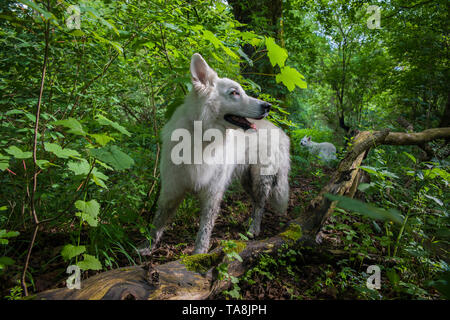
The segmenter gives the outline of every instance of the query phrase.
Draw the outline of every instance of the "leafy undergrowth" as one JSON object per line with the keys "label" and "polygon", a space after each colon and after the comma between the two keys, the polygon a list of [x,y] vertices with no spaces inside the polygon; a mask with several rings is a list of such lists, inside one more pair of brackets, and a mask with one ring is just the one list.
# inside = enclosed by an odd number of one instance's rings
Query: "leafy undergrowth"
{"label": "leafy undergrowth", "polygon": [[[181,258],[192,253],[199,222],[198,203],[193,197],[187,197],[180,206],[176,217],[163,235],[159,246],[151,257],[141,257],[131,248],[142,241],[143,237],[140,231],[133,225],[123,224],[121,232],[128,234],[125,242],[116,242],[109,252],[99,251],[103,256],[107,256],[104,261],[111,261],[109,269],[149,262],[155,265],[161,264]],[[64,244],[70,241],[70,236],[76,228],[76,224],[72,222],[66,225],[57,226],[49,231],[39,233],[30,263],[29,269],[33,276],[33,291],[38,292],[52,288],[65,287],[67,263],[61,257],[61,251]],[[308,174],[304,171],[305,176],[291,174],[291,193],[288,211],[286,215],[280,215],[272,212],[269,207],[263,219],[261,234],[255,239],[263,239],[277,234],[283,231],[287,222],[297,217],[300,212],[318,192],[327,179],[325,172],[318,180],[318,175]],[[218,246],[222,240],[233,240],[240,239],[240,234],[246,234],[251,211],[251,202],[239,184],[235,183],[228,190],[221,205],[221,213],[217,219],[213,232],[211,242],[212,248]],[[9,294],[11,288],[17,285],[21,270],[20,265],[13,265],[1,277],[1,292],[3,297]],[[15,260],[19,261],[23,260],[29,243],[30,234],[23,232],[15,241],[16,255],[9,255]],[[81,274],[83,279],[101,272],[90,270]],[[143,214],[143,219],[151,220],[153,216]],[[84,229],[80,238],[87,238]],[[100,223],[99,227],[104,228],[108,227]],[[323,171],[318,166],[316,170]],[[324,171],[330,168],[323,167]]]}
{"label": "leafy undergrowth", "polygon": [[[419,257],[411,258],[392,257],[386,244],[386,239],[370,220],[359,216],[351,215],[339,208],[326,222],[318,239],[321,243],[320,247],[311,249],[284,246],[276,255],[261,255],[254,265],[250,266],[245,275],[235,281],[233,290],[224,292],[213,298],[220,299],[298,299],[302,300],[323,299],[408,299],[412,298],[439,299],[441,295],[426,281],[432,278],[427,266],[435,262],[423,260]],[[135,225],[123,225],[122,231],[128,235],[126,243],[117,243],[115,248],[111,249],[110,268],[114,268],[149,262],[153,265],[161,264],[188,256],[192,253],[199,221],[198,212],[198,202],[189,196],[182,204],[174,220],[163,235],[160,245],[151,257],[142,257],[130,249],[142,240],[142,235]],[[262,233],[255,239],[262,239],[278,234],[284,230],[287,222],[298,217],[327,181],[333,170],[333,167],[310,163],[304,167],[298,166],[300,159],[293,155],[294,166],[290,179],[290,198],[288,212],[283,216],[274,213],[268,208],[262,223]],[[34,292],[65,286],[67,263],[61,257],[62,244],[67,243],[69,230],[76,228],[72,223],[40,234],[33,252],[30,269],[33,273],[33,284]],[[221,204],[221,213],[214,228],[211,243],[213,248],[221,244],[223,240],[239,240],[247,231],[251,208],[249,198],[238,184],[233,184]],[[381,290],[371,290],[367,288],[366,283],[368,277],[367,268],[371,265],[379,265],[381,269]],[[15,285],[21,270],[12,266],[1,280],[3,297],[11,293],[10,288]],[[23,253],[13,258],[18,260],[22,259],[27,246],[28,234],[22,234],[16,241],[17,252]],[[100,272],[91,270],[83,273],[83,279]],[[144,214],[143,218],[150,220],[152,217]],[[365,197],[359,191],[357,197]]]}

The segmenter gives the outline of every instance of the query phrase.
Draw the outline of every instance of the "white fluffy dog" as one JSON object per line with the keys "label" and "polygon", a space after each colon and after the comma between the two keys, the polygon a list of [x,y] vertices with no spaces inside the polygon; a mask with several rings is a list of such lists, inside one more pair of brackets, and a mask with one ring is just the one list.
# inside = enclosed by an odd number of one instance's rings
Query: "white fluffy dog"
{"label": "white fluffy dog", "polygon": [[322,159],[326,161],[328,161],[336,159],[336,147],[332,144],[327,142],[319,143],[315,142],[311,140],[311,137],[304,136],[300,142],[302,146],[306,146],[309,149],[312,154],[316,154],[317,155]]}
{"label": "white fluffy dog", "polygon": [[[262,119],[268,115],[271,104],[248,96],[239,84],[227,78],[219,78],[214,70],[210,68],[200,54],[193,54],[190,67],[193,88],[162,130],[162,145],[160,169],[161,177],[161,190],[158,202],[158,208],[153,221],[152,240],[152,248],[158,243],[168,222],[174,215],[178,206],[188,192],[198,195],[201,205],[201,214],[200,225],[195,244],[194,254],[208,252],[212,229],[220,208],[223,195],[233,178],[239,178],[252,199],[253,203],[250,231],[255,236],[259,234],[265,205],[268,200],[273,210],[284,213],[287,208],[289,195],[288,174],[290,168],[289,151],[290,140],[284,132],[270,122]],[[261,149],[270,149],[270,156],[262,156]],[[151,248],[139,251],[143,254],[151,254]],[[258,147],[260,152],[255,162],[255,151]],[[236,143],[236,137],[241,138],[241,143]]]}

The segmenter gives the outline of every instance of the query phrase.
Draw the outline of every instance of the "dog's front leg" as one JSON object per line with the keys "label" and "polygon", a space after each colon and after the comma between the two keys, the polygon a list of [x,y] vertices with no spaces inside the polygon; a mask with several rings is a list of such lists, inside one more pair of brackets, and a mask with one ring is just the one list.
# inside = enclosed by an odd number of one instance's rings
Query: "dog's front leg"
{"label": "dog's front leg", "polygon": [[215,221],[220,210],[220,205],[223,194],[223,190],[218,192],[209,192],[201,197],[201,214],[200,227],[197,236],[195,244],[195,248],[193,254],[207,253],[209,247],[211,234],[214,226]]}

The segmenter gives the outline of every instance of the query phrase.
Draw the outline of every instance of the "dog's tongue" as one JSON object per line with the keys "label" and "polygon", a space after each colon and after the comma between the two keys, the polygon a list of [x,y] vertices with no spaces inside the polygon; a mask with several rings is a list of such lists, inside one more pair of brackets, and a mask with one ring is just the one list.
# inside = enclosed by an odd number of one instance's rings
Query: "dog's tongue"
{"label": "dog's tongue", "polygon": [[250,127],[255,130],[257,130],[257,128],[255,124],[254,123],[250,123]]}

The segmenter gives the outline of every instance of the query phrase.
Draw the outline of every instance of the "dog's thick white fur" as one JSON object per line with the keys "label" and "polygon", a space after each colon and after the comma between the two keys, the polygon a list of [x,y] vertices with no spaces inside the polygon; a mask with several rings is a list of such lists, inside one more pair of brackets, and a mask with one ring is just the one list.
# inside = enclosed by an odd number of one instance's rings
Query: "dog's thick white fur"
{"label": "dog's thick white fur", "polygon": [[[211,233],[220,208],[223,195],[233,178],[239,178],[252,199],[253,203],[250,231],[255,236],[259,234],[261,221],[266,203],[268,200],[273,210],[283,213],[287,210],[289,193],[288,174],[290,167],[289,150],[290,140],[285,133],[270,122],[262,119],[268,114],[271,104],[248,96],[239,84],[227,78],[219,78],[199,54],[193,54],[190,68],[193,87],[182,105],[178,107],[163,129],[160,171],[161,177],[161,190],[158,202],[158,208],[153,221],[154,228],[152,232],[152,249],[158,243],[168,222],[174,215],[178,206],[188,192],[198,195],[201,205],[201,214],[200,225],[195,244],[194,254],[208,252]],[[270,163],[260,164],[231,164],[209,161],[198,164],[190,163],[174,164],[171,157],[173,148],[180,141],[172,141],[172,134],[177,129],[187,129],[194,143],[194,121],[201,121],[203,132],[211,128],[219,130],[224,136],[223,140],[206,141],[200,146],[202,152],[210,144],[214,144],[226,153],[229,152],[230,132],[236,130],[244,130],[246,136],[255,143],[251,138],[261,139],[261,129],[268,129],[269,133],[266,142],[275,154]],[[276,131],[280,139],[276,145],[271,145],[270,133]],[[242,150],[236,150],[238,157],[248,156],[249,146]],[[261,170],[270,167],[273,174],[261,176]],[[220,152],[211,154],[212,158],[219,156]]]}
{"label": "dog's thick white fur", "polygon": [[311,137],[304,136],[301,141],[301,145],[305,146],[309,149],[312,154],[316,154],[317,155],[322,159],[326,161],[328,161],[336,159],[336,147],[331,143],[326,142],[320,143],[315,142],[311,140]]}

